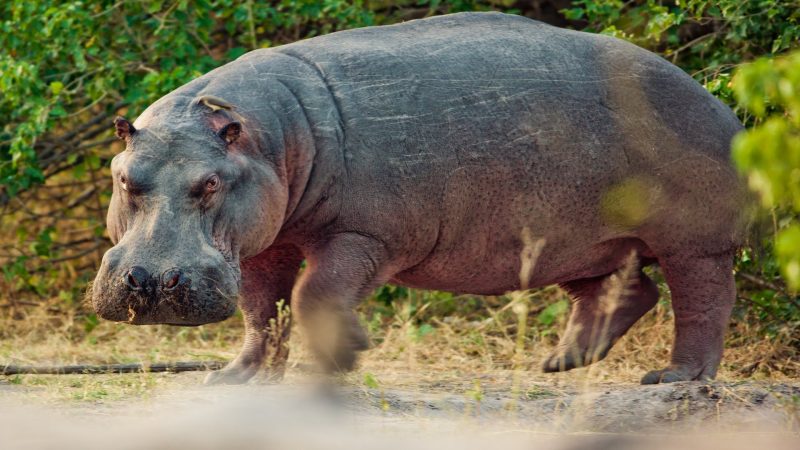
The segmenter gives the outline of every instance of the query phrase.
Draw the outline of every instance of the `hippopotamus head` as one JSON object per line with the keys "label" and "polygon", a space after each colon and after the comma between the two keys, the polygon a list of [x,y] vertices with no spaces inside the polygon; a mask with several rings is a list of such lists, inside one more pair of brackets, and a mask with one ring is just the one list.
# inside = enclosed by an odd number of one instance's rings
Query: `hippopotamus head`
{"label": "hippopotamus head", "polygon": [[287,200],[285,177],[280,168],[261,154],[259,139],[250,122],[224,101],[214,97],[197,98],[171,95],[155,103],[133,124],[122,118],[115,119],[116,135],[126,141],[126,148],[112,160],[113,191],[107,218],[107,229],[114,246],[105,253],[91,293],[91,301],[99,316],[109,320],[141,324],[197,325],[224,320],[234,313],[241,279],[239,260],[267,247],[274,238],[282,222]]}

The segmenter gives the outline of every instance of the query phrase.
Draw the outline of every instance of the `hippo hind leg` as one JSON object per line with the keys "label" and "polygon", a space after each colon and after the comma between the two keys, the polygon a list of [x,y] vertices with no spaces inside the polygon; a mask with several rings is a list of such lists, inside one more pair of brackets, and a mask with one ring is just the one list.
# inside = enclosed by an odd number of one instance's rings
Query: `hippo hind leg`
{"label": "hippo hind leg", "polygon": [[659,261],[670,289],[675,320],[675,336],[670,365],[664,369],[651,371],[642,378],[642,384],[651,384],[681,381],[714,379],[722,357],[724,336],[736,296],[735,284],[733,272],[733,252],[729,252],[718,255],[707,256],[685,255],[672,255]]}
{"label": "hippo hind leg", "polygon": [[571,281],[561,285],[572,297],[571,313],[566,330],[562,336],[556,350],[544,361],[543,368],[544,372],[557,372],[585,366],[603,359],[618,339],[622,337],[637,320],[654,307],[658,300],[658,290],[654,282],[637,267],[628,267],[611,274],[594,278]]}

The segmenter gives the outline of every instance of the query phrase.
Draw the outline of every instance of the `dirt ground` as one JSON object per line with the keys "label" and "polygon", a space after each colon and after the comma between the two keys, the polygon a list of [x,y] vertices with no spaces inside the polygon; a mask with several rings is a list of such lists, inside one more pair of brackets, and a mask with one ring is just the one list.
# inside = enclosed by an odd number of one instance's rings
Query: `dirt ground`
{"label": "dirt ground", "polygon": [[296,366],[290,369],[283,384],[267,384],[260,380],[245,386],[202,386],[203,373],[43,376],[6,377],[0,385],[0,448],[184,448],[364,448],[485,448],[499,444],[506,448],[703,448],[729,439],[728,448],[736,448],[744,442],[770,443],[772,449],[800,449],[800,383],[733,382],[687,383],[654,386],[614,383],[525,383],[523,389],[509,390],[513,372],[473,380],[472,389],[450,383],[420,382],[414,372],[393,373],[393,380],[407,379],[406,387],[381,386],[378,375],[359,373],[327,380]]}
{"label": "dirt ground", "polygon": [[[407,303],[382,316],[364,314],[374,348],[362,354],[356,371],[332,379],[313,372],[313,359],[304,346],[302,336],[293,332],[288,373],[281,384],[268,384],[263,377],[243,386],[202,386],[206,373],[98,375],[36,375],[0,376],[0,449],[171,449],[175,448],[400,449],[615,449],[682,450],[720,448],[735,450],[760,446],[774,450],[800,449],[800,384],[797,358],[784,339],[757,337],[735,323],[717,382],[642,386],[637,381],[646,371],[668,362],[672,331],[669,308],[660,306],[622,339],[604,361],[566,373],[544,374],[539,367],[557,342],[549,330],[563,329],[563,323],[539,329],[531,316],[535,328],[521,339],[515,328],[527,329],[511,303],[498,302],[498,308],[483,304],[474,318],[467,313],[444,315],[432,301],[410,310]],[[137,327],[56,315],[43,309],[0,323],[0,364],[102,364],[233,359],[241,344],[241,320],[193,328]]]}

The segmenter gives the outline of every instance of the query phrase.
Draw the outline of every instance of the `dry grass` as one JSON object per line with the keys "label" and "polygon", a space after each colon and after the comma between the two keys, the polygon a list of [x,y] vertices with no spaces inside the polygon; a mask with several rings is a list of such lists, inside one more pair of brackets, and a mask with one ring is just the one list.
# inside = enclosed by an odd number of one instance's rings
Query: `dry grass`
{"label": "dry grass", "polygon": [[[563,331],[566,314],[559,315],[553,324],[542,324],[539,319],[545,307],[567,300],[564,292],[554,287],[501,297],[456,297],[411,290],[408,299],[387,305],[374,300],[366,301],[359,311],[374,343],[374,348],[363,354],[357,371],[344,377],[345,382],[361,385],[365,378],[377,380],[384,386],[446,392],[478,393],[482,390],[502,390],[525,396],[545,395],[549,391],[569,387],[616,383],[636,383],[646,371],[667,365],[672,339],[672,319],[668,303],[662,301],[621,339],[605,360],[585,368],[559,374],[543,374],[539,365],[555,347],[558,332]],[[95,320],[91,315],[74,310],[60,311],[45,305],[8,311],[0,319],[0,361],[4,364],[52,364],[158,362],[185,360],[225,360],[233,358],[238,351],[242,332],[241,319],[235,318],[223,323],[191,328],[160,326],[137,327]],[[758,328],[748,322],[732,324],[725,357],[718,378],[727,381],[752,380],[790,381],[800,376],[800,363],[787,335],[771,339],[763,338]],[[116,384],[113,377],[77,377],[68,382],[56,381],[54,377],[24,376],[14,380],[31,387],[56,382],[54,399],[93,400],[138,397],[156,387],[169,384],[169,375],[141,375]],[[289,374],[313,362],[302,345],[302,337],[294,333],[291,343]]]}

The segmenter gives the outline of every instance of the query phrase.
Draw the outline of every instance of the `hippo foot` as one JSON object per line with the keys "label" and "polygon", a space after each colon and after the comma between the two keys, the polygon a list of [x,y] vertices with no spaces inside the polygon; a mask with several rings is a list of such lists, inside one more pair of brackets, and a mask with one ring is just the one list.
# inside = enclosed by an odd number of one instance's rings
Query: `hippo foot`
{"label": "hippo foot", "polygon": [[345,373],[352,371],[356,367],[358,353],[369,349],[370,345],[368,337],[366,333],[358,324],[356,316],[353,315],[347,319],[350,323],[345,332],[336,345],[332,348],[325,345],[311,345],[314,349],[323,371],[330,374]]}
{"label": "hippo foot", "polygon": [[204,385],[232,385],[245,384],[258,372],[259,366],[257,365],[246,365],[230,364],[221,370],[220,370],[209,373],[204,380]]}
{"label": "hippo foot", "polygon": [[355,367],[357,360],[357,355],[356,351],[349,347],[345,347],[337,350],[334,355],[320,355],[319,358],[322,370],[325,373],[331,374],[346,373],[352,371]]}
{"label": "hippo foot", "polygon": [[685,381],[709,381],[714,378],[706,374],[701,370],[693,370],[685,368],[675,367],[669,367],[664,369],[649,371],[641,380],[641,384],[646,385],[665,383],[669,383]]}
{"label": "hippo foot", "polygon": [[588,349],[571,348],[564,350],[559,349],[552,353],[542,364],[542,368],[545,373],[563,372],[577,368],[584,367],[601,360],[606,356],[611,347],[610,345],[605,345],[601,347]]}

